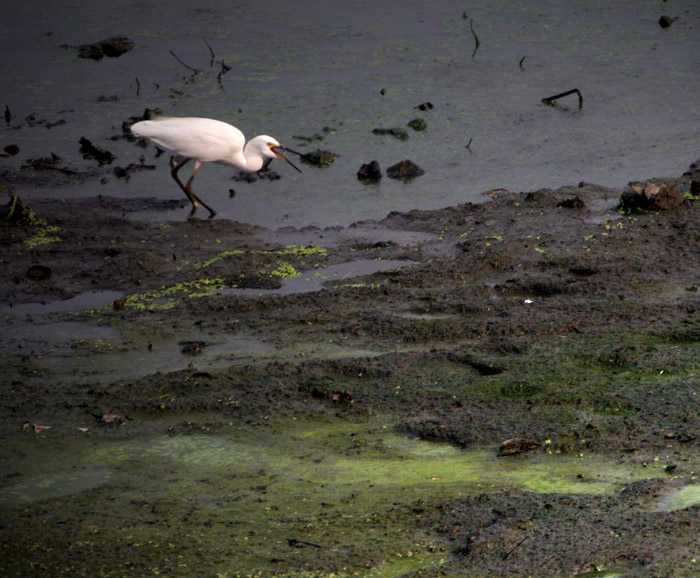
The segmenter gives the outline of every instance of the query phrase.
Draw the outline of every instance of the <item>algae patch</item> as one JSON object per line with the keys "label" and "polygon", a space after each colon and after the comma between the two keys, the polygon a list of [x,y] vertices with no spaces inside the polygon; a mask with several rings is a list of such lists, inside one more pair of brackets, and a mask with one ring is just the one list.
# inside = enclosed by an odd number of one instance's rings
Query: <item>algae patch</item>
{"label": "algae patch", "polygon": [[[301,275],[296,266],[310,266],[307,262],[301,259],[314,258],[313,266],[319,266],[318,258],[326,258],[327,250],[319,247],[290,245],[282,249],[274,250],[241,250],[223,251],[210,259],[190,266],[194,272],[201,272],[225,260],[240,256],[258,256],[264,261],[259,264],[258,276],[285,279],[291,279]],[[187,299],[205,297],[232,285],[233,281],[228,275],[219,275],[183,282],[127,297],[122,306],[139,310],[171,310]],[[298,261],[296,265],[285,260],[286,256]],[[247,274],[240,274],[241,279]]]}
{"label": "algae patch", "polygon": [[49,225],[44,219],[38,218],[34,212],[30,210],[27,224],[37,227],[36,233],[24,241],[24,243],[29,249],[33,249],[41,245],[60,242],[63,240],[56,235],[61,231],[59,226],[53,225]]}

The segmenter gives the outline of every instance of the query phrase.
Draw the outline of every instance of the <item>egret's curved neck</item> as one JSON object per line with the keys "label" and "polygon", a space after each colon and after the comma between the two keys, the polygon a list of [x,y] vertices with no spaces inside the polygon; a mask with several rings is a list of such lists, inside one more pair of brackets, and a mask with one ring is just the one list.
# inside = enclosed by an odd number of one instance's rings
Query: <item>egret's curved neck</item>
{"label": "egret's curved neck", "polygon": [[264,160],[255,143],[252,141],[247,142],[242,152],[237,160],[241,161],[241,167],[245,166],[244,170],[251,172],[258,172],[263,166]]}

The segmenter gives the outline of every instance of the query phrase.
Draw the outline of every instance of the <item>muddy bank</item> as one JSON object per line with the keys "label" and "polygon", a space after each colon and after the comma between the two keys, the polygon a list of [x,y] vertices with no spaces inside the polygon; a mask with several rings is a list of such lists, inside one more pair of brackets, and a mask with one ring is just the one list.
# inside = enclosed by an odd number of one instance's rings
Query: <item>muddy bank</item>
{"label": "muddy bank", "polygon": [[[47,575],[407,576],[572,575],[611,568],[626,576],[696,576],[698,505],[665,509],[667,496],[695,483],[698,467],[698,396],[700,205],[690,197],[669,211],[619,212],[620,190],[585,184],[527,193],[493,192],[488,203],[388,215],[384,220],[343,228],[270,231],[224,220],[136,220],[143,211],[166,213],[172,205],[150,199],[45,200],[32,203],[33,224],[0,227],[3,386],[0,567],[6,576]],[[546,466],[572,459],[560,474],[568,485],[548,486],[549,474],[521,486],[503,473],[489,479],[489,468]],[[444,454],[419,467],[402,443],[449,449],[450,466],[433,473]],[[472,451],[482,451],[480,466],[457,480],[449,476]],[[661,180],[685,195],[697,174]],[[516,439],[525,452],[498,458],[503,441]],[[38,480],[65,490],[37,497]],[[299,279],[327,284],[305,292]],[[613,470],[630,471],[629,477],[611,478]],[[54,306],[75,298],[70,311]],[[393,459],[405,465],[388,472]]]}

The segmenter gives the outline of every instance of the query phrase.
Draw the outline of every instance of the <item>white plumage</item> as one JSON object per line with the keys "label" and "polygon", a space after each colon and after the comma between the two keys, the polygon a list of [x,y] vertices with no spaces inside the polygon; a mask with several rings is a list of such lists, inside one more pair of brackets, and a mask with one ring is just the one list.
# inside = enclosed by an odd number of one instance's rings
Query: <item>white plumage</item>
{"label": "white plumage", "polygon": [[[301,154],[281,146],[277,140],[267,135],[256,136],[246,144],[244,134],[237,128],[227,123],[213,119],[190,117],[181,118],[169,117],[162,117],[152,120],[140,121],[131,126],[131,130],[136,136],[147,138],[161,148],[184,158],[173,167],[171,174],[192,204],[191,216],[195,213],[200,203],[209,210],[211,218],[216,212],[203,202],[192,190],[192,182],[197,172],[203,163],[208,162],[232,166],[246,172],[257,172],[263,167],[266,161],[279,157],[301,173],[298,168],[278,151],[284,150],[297,154]],[[191,158],[196,161],[194,170],[185,186],[179,179],[177,173]]]}

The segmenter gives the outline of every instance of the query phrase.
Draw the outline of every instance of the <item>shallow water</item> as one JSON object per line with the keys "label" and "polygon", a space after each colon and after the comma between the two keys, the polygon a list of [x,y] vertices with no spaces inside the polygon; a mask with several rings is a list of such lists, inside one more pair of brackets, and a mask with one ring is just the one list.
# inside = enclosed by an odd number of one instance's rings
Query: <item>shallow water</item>
{"label": "shallow water", "polygon": [[[58,154],[70,169],[95,164],[81,159],[78,142],[82,136],[115,154],[121,167],[143,157],[158,170],[135,173],[127,184],[105,172],[106,181],[34,191],[31,186],[15,186],[21,197],[94,195],[182,197],[166,171],[167,159],[123,141],[107,140],[121,133],[121,121],[155,106],[174,116],[215,116],[237,125],[248,135],[268,133],[301,152],[321,146],[342,156],[328,169],[305,168],[302,176],[278,162],[279,181],[247,184],[228,181],[234,170],[208,165],[197,176],[196,187],[222,216],[269,227],[348,224],[360,219],[380,218],[392,210],[439,207],[482,199],[481,192],[501,186],[515,191],[572,184],[582,180],[613,187],[650,176],[678,176],[697,156],[699,101],[700,7],[691,0],[661,3],[654,0],[607,2],[537,0],[533,2],[480,1],[462,7],[448,1],[371,3],[366,0],[315,5],[297,0],[256,5],[214,1],[206,4],[182,1],[169,4],[167,11],[147,3],[91,4],[80,0],[69,7],[32,0],[5,6],[0,34],[0,72],[12,121],[2,128],[2,145],[18,144],[21,154],[3,162],[14,167],[28,158]],[[384,178],[379,185],[362,186],[354,176],[360,165],[375,159],[385,168],[409,157],[427,172],[410,184]],[[98,62],[78,59],[74,50],[59,47],[92,42],[119,34],[128,35],[138,46],[132,53]],[[402,126],[418,115],[427,121],[428,129],[404,142],[372,134],[372,128]],[[543,106],[540,99],[575,87],[581,90],[585,102],[579,112],[575,96],[561,102],[565,109]],[[305,144],[293,137],[320,134],[325,126],[333,129],[322,143]],[[50,129],[23,121],[30,115],[52,122],[67,121]],[[663,12],[679,18],[665,31],[657,23]],[[220,60],[232,68],[217,82]],[[481,43],[475,57],[471,21]],[[424,112],[413,108],[429,100],[435,108]],[[212,46],[216,63],[210,68],[211,56],[204,39]],[[200,72],[194,75],[170,53]],[[166,217],[184,219],[187,208]],[[233,187],[239,193],[231,201],[227,191]]]}
{"label": "shallow water", "polygon": [[45,302],[24,303],[0,309],[0,317],[42,315],[54,313],[68,313],[77,312],[89,309],[94,309],[110,305],[116,300],[124,297],[124,292],[108,290],[101,291],[91,291],[85,292],[68,299]]}
{"label": "shallow water", "polygon": [[700,503],[700,484],[689,484],[661,498],[657,506],[657,510],[666,512],[693,507]]}
{"label": "shallow water", "polygon": [[[120,486],[120,476],[126,476],[145,459],[153,472],[160,469],[178,477],[178,487],[188,488],[203,476],[224,487],[231,486],[230,471],[245,480],[246,486],[274,479],[280,501],[301,491],[316,500],[335,500],[350,487],[361,493],[373,494],[440,495],[470,495],[481,492],[516,487],[540,493],[613,494],[629,482],[663,475],[661,468],[651,470],[600,456],[535,455],[528,458],[499,458],[492,449],[463,450],[444,443],[422,441],[393,434],[390,428],[355,424],[329,425],[306,423],[303,427],[291,423],[282,425],[286,434],[276,428],[251,439],[235,436],[199,434],[155,437],[150,439],[86,444],[83,434],[76,433],[76,448],[47,448],[52,458],[41,456],[40,449],[25,465],[26,470],[36,472],[0,489],[0,505],[10,505],[80,493],[109,482],[113,489]],[[156,495],[164,488],[143,485],[143,494]],[[53,471],[46,471],[54,462],[63,466]]]}
{"label": "shallow water", "polygon": [[284,279],[280,288],[272,289],[250,289],[228,288],[219,290],[218,293],[225,294],[256,295],[276,294],[283,295],[288,295],[320,291],[329,285],[336,286],[342,286],[346,284],[354,284],[352,278],[365,275],[369,275],[379,272],[391,271],[414,264],[414,261],[400,260],[357,259],[357,260],[313,270],[305,271],[296,276]]}

